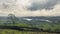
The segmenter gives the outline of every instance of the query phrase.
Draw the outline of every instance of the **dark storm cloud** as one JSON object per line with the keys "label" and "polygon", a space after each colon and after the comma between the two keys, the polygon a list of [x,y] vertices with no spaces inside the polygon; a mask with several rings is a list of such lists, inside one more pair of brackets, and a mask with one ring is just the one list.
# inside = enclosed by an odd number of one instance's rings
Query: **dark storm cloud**
{"label": "dark storm cloud", "polygon": [[50,10],[54,8],[54,6],[60,3],[60,0],[46,0],[45,2],[41,1],[43,2],[35,1],[37,2],[32,2],[31,6],[28,7],[28,10],[34,11],[37,10],[42,10],[43,9]]}

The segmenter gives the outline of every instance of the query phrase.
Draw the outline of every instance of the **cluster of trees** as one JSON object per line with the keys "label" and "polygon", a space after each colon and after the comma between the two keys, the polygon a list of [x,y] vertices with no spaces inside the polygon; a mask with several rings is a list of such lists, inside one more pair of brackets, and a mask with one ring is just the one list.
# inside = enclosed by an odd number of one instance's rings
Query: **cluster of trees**
{"label": "cluster of trees", "polygon": [[[14,14],[9,14],[6,21],[2,21],[5,23],[0,24],[0,25],[9,26],[23,26],[24,27],[29,25],[26,24],[22,22],[24,21],[20,21]],[[0,21],[0,23],[1,23],[1,22]]]}

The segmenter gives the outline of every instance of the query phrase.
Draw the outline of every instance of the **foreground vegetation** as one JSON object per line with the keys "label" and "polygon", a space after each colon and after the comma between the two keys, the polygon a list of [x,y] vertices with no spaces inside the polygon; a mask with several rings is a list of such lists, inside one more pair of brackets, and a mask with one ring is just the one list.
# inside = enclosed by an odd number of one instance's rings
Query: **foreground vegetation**
{"label": "foreground vegetation", "polygon": [[0,24],[0,26],[12,26],[23,27],[31,27],[41,29],[44,31],[53,32],[60,32],[60,24],[56,24],[44,23],[40,23],[39,25],[35,26],[36,27],[26,24]]}
{"label": "foreground vegetation", "polygon": [[0,34],[56,34],[58,33],[54,33],[42,32],[37,32],[25,31],[20,31],[16,30],[6,29],[0,29]]}

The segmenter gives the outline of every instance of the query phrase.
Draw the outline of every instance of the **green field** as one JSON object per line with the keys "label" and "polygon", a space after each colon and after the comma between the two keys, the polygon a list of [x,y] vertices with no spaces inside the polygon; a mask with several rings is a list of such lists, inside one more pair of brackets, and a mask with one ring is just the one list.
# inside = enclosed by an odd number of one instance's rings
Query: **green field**
{"label": "green field", "polygon": [[[39,25],[35,26],[37,28],[50,31],[55,32],[60,32],[60,24],[59,23],[55,24],[45,23],[40,23]],[[27,24],[21,23],[23,24],[17,23],[19,24],[0,24],[0,26],[14,26],[23,27],[27,27],[31,26],[32,28],[32,26]],[[34,28],[34,27],[33,26],[33,28]]]}
{"label": "green field", "polygon": [[56,34],[58,33],[54,33],[42,32],[35,32],[23,31],[14,30],[8,29],[0,29],[0,34]]}

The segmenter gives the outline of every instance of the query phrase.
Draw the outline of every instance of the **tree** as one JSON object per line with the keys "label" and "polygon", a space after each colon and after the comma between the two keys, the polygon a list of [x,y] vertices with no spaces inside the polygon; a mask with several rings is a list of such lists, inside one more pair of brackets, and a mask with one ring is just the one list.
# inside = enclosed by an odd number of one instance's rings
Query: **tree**
{"label": "tree", "polygon": [[12,24],[16,24],[19,20],[14,14],[9,14],[8,17],[8,21],[7,22],[11,24],[12,22]]}

